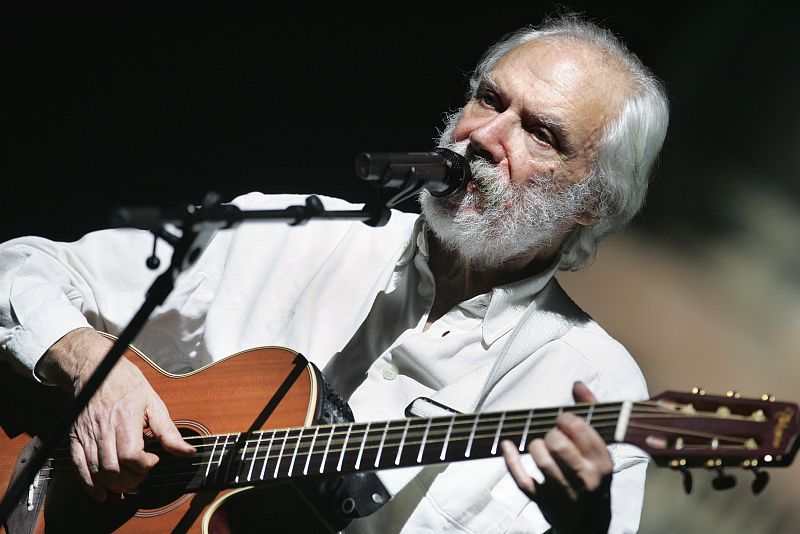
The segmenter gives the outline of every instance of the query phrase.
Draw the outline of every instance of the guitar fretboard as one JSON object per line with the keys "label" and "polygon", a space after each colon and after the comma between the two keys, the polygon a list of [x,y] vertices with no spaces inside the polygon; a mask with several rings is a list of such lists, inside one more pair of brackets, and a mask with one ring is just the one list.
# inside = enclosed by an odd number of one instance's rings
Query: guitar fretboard
{"label": "guitar fretboard", "polygon": [[501,454],[500,442],[508,439],[522,452],[533,439],[541,437],[554,426],[556,417],[563,412],[570,412],[582,417],[594,427],[607,442],[613,442],[623,405],[618,403],[582,405],[552,409],[526,410],[372,422],[346,423],[197,437],[187,439],[197,448],[197,454],[188,459],[163,458],[141,486],[175,486],[190,491],[212,488],[244,486],[275,480],[296,477],[327,475],[487,458]]}

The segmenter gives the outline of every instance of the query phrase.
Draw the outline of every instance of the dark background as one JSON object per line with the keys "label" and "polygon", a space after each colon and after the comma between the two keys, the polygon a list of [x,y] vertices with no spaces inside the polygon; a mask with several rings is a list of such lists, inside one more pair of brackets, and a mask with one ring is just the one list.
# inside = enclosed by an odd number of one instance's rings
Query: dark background
{"label": "dark background", "polygon": [[1,240],[29,233],[73,240],[88,230],[104,227],[114,206],[147,204],[169,207],[200,201],[206,191],[218,191],[226,199],[251,190],[331,194],[362,202],[374,193],[352,172],[355,155],[362,151],[413,151],[430,149],[443,115],[463,105],[466,77],[482,51],[505,33],[559,11],[578,11],[612,29],[665,81],[672,103],[671,129],[649,202],[636,224],[669,236],[682,227],[701,225],[704,232],[729,231],[732,223],[719,206],[720,187],[757,176],[795,199],[800,192],[796,97],[800,88],[800,66],[793,13],[761,3],[727,2],[573,2],[566,4],[547,2],[466,4],[391,2],[362,7],[329,4],[313,8],[301,3],[255,8],[221,2],[213,7],[203,3],[100,5],[6,3],[2,10],[4,156]]}

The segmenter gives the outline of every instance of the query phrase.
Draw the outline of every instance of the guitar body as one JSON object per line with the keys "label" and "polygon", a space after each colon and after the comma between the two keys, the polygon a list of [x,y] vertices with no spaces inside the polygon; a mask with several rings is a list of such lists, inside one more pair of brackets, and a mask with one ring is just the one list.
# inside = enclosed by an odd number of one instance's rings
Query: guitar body
{"label": "guitar body", "polygon": [[[209,533],[267,531],[315,532],[326,529],[314,513],[292,511],[305,506],[304,500],[288,481],[252,488],[184,493],[179,489],[150,490],[133,495],[111,495],[103,504],[91,499],[81,486],[71,467],[68,454],[62,449],[42,471],[43,476],[10,516],[7,526],[7,534],[55,532],[205,532]],[[129,349],[124,355],[137,366],[164,401],[178,427],[185,436],[232,434],[248,430],[306,426],[316,423],[321,405],[318,371],[300,355],[287,349],[272,347],[244,351],[187,375],[167,374],[134,348]],[[23,465],[19,459],[30,453],[31,437],[42,434],[52,427],[52,422],[71,400],[56,388],[44,386],[6,370],[0,374],[1,423],[4,432],[0,436],[0,487],[7,488],[13,473]],[[297,520],[308,520],[308,526],[298,525]]]}

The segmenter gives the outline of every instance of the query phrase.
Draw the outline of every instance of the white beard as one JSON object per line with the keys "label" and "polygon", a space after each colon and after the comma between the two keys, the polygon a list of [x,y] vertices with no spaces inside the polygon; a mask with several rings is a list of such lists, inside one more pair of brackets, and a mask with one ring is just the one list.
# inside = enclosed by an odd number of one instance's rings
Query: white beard
{"label": "white beard", "polygon": [[[562,191],[558,190],[551,178],[534,176],[521,184],[513,184],[496,165],[480,157],[472,157],[469,162],[472,178],[477,188],[471,192],[461,190],[445,197],[434,197],[426,190],[422,190],[419,198],[423,214],[430,228],[442,244],[456,252],[473,267],[487,270],[499,267],[509,260],[541,247],[552,245],[567,229],[575,217],[584,211],[588,200],[592,195],[590,180],[584,179]],[[443,132],[439,145],[465,156],[469,141],[452,143],[452,131],[458,115],[450,118],[447,129]]]}

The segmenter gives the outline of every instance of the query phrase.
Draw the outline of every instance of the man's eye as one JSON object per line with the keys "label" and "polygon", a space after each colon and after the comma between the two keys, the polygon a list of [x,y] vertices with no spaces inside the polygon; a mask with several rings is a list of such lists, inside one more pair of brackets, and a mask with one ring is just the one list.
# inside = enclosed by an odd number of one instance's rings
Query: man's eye
{"label": "man's eye", "polygon": [[496,96],[490,93],[482,93],[477,95],[477,100],[481,103],[487,106],[491,107],[495,107],[499,104]]}
{"label": "man's eye", "polygon": [[531,135],[533,135],[537,140],[552,146],[556,147],[556,142],[553,136],[550,131],[545,128],[533,128],[531,131]]}

